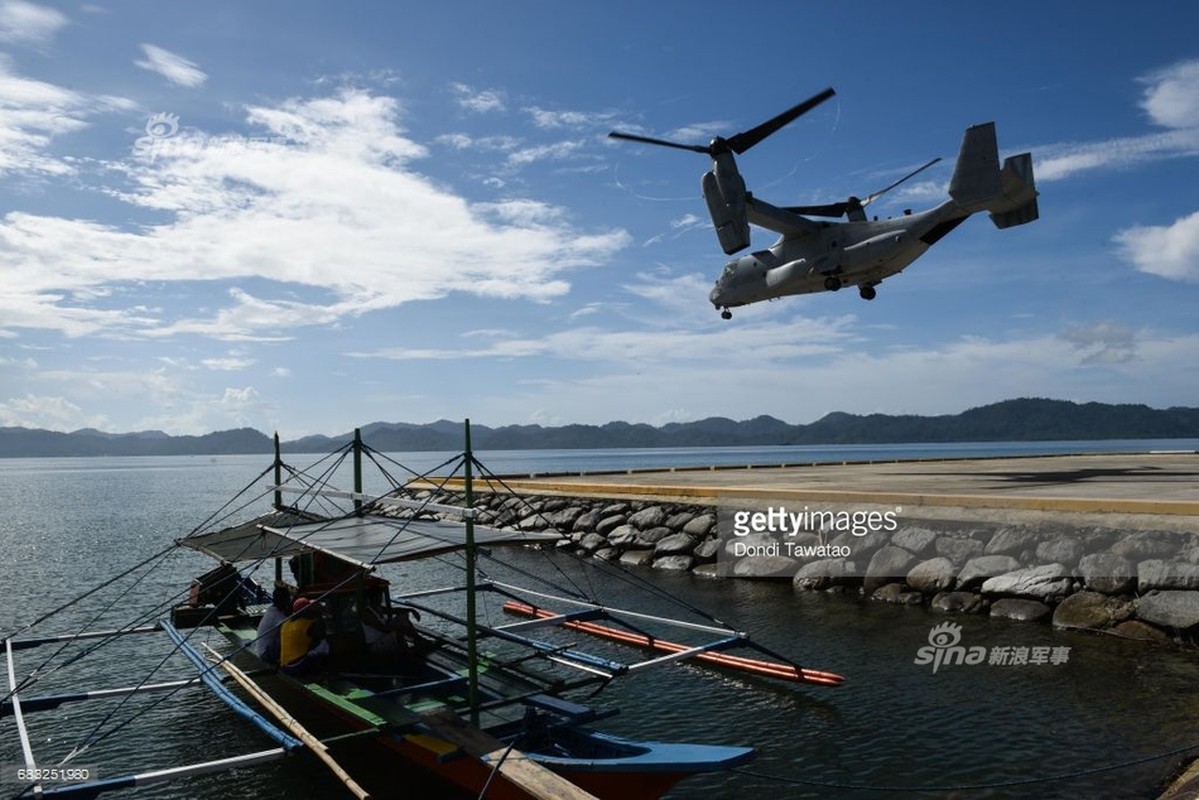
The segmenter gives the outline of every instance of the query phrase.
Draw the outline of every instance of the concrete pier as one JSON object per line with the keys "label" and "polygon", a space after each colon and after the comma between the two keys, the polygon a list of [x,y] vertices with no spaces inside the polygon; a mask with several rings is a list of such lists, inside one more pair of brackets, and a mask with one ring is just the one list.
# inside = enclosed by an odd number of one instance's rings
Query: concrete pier
{"label": "concrete pier", "polygon": [[1098,524],[1113,528],[1169,530],[1199,533],[1199,453],[1173,452],[945,460],[919,460],[776,466],[731,467],[518,477],[505,478],[507,485],[519,491],[554,495],[647,498],[713,504],[725,499],[781,499],[808,503],[901,506],[919,517],[1031,522],[1041,519],[1081,525]]}

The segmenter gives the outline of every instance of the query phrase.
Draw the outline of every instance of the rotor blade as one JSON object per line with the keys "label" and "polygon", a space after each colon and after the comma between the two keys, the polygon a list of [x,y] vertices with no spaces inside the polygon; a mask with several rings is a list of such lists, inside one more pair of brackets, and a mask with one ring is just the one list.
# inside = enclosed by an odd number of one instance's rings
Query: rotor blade
{"label": "rotor blade", "polygon": [[739,155],[743,153],[792,121],[835,95],[835,90],[830,87],[771,119],[751,129],[728,138],[727,142],[731,150]]}
{"label": "rotor blade", "polygon": [[942,157],[937,157],[886,187],[869,195],[860,202],[863,207],[871,203],[889,191],[928,168],[942,160]]}
{"label": "rotor blade", "polygon": [[825,217],[840,217],[844,215],[848,207],[846,202],[832,203],[834,204],[803,206],[786,206],[783,210],[798,214]]}
{"label": "rotor blade", "polygon": [[611,138],[620,139],[686,150],[703,154],[709,154],[709,147],[700,145],[690,145],[659,139],[631,134],[614,131],[607,134]]}

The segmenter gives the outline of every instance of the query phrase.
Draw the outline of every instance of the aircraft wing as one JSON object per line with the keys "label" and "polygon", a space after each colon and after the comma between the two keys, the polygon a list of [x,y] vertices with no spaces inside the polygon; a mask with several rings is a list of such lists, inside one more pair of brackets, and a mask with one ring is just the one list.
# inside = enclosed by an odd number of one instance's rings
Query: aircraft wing
{"label": "aircraft wing", "polygon": [[763,228],[777,232],[786,238],[799,237],[820,229],[820,224],[794,213],[772,205],[751,196],[747,196],[747,209],[749,222]]}

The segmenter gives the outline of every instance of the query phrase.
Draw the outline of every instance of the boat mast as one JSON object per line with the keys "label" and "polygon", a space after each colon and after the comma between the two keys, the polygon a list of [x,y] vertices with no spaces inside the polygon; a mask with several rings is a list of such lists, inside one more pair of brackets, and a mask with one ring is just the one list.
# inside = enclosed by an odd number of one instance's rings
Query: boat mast
{"label": "boat mast", "polygon": [[[362,441],[360,428],[355,428],[353,444],[354,493],[360,496],[363,490],[362,455]],[[354,500],[355,515],[362,516],[362,501],[358,496]]]}
{"label": "boat mast", "polygon": [[281,488],[282,482],[282,468],[281,451],[279,434],[275,431],[274,438],[274,483],[275,487],[274,496],[274,506],[276,510],[281,510],[283,505]]}
{"label": "boat mast", "polygon": [[479,723],[478,692],[476,581],[476,559],[473,514],[473,456],[471,442],[470,419],[465,419],[464,477],[465,532],[467,645],[468,675],[468,697],[471,724],[477,727]]}
{"label": "boat mast", "polygon": [[[282,465],[280,439],[277,430],[274,434],[274,484],[275,488],[274,495],[274,507],[276,511],[281,511],[283,507],[282,493],[281,489],[282,483]],[[283,559],[276,556],[274,560],[276,586],[283,583]]]}

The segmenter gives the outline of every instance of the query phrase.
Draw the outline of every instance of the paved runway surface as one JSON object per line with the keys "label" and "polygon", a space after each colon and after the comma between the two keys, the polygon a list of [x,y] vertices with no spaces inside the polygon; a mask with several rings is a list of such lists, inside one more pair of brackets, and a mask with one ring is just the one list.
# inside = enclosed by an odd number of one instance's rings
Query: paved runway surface
{"label": "paved runway surface", "polygon": [[698,469],[550,476],[509,480],[510,485],[526,491],[585,495],[608,494],[689,498],[699,501],[725,497],[760,498],[775,497],[817,502],[848,502],[1067,512],[1181,515],[1199,517],[1199,455],[1192,453],[1155,453],[832,464],[804,466]]}

